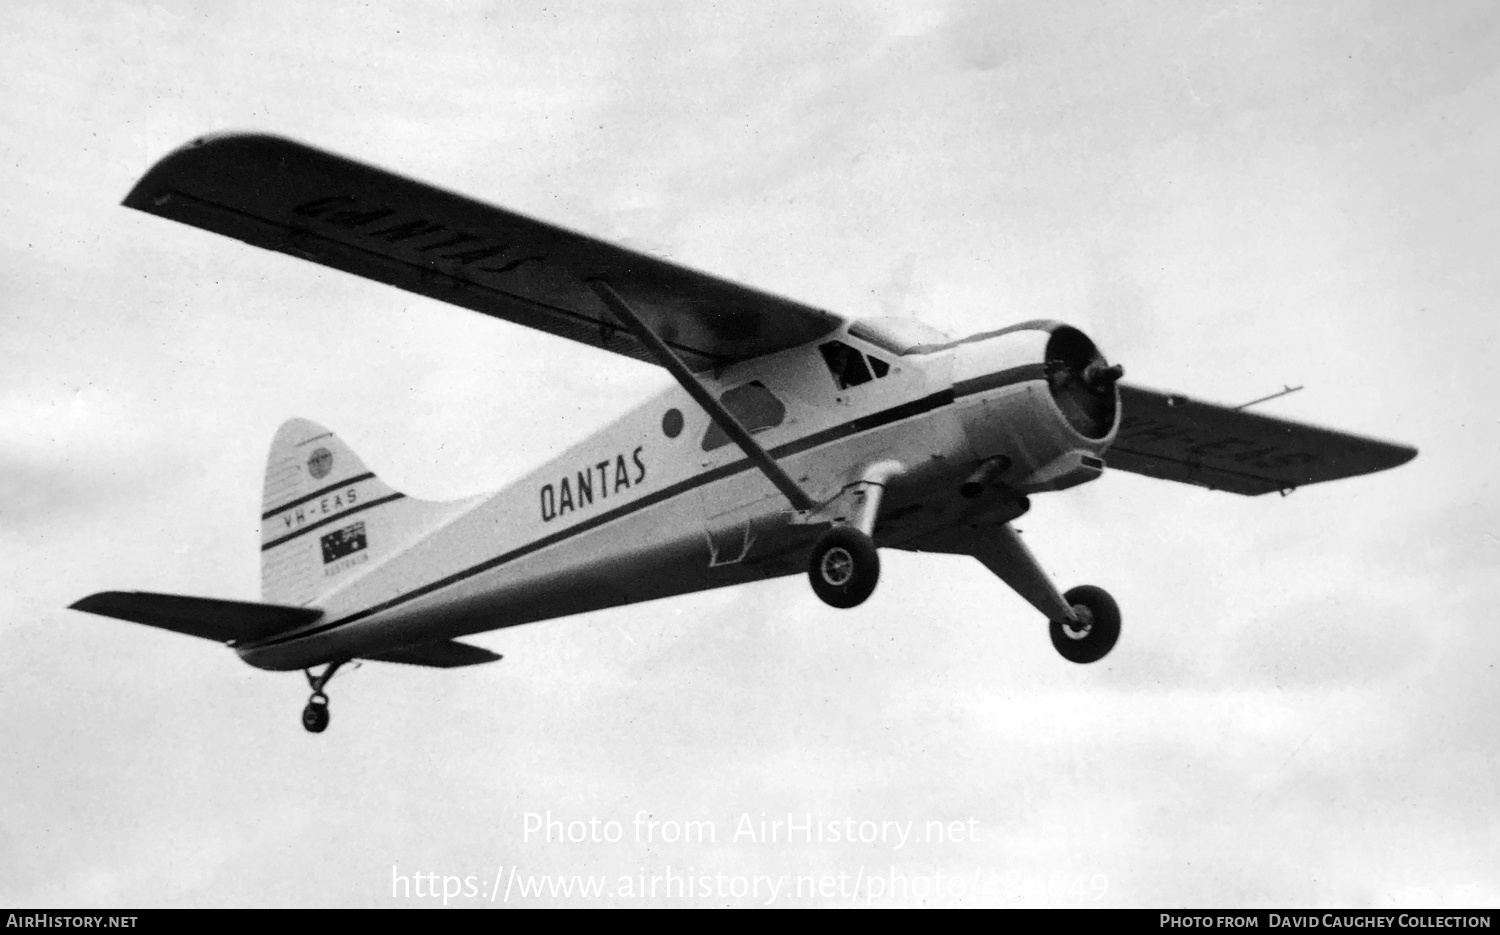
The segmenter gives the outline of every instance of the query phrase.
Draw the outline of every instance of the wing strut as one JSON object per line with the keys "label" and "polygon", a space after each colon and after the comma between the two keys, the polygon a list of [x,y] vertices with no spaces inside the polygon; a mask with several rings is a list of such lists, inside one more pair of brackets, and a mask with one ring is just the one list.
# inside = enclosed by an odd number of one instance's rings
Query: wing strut
{"label": "wing strut", "polygon": [[593,279],[588,284],[610,310],[630,329],[632,333],[673,376],[679,383],[796,508],[803,511],[811,510],[816,504],[722,404],[713,396],[661,338],[631,309],[626,301],[605,280]]}

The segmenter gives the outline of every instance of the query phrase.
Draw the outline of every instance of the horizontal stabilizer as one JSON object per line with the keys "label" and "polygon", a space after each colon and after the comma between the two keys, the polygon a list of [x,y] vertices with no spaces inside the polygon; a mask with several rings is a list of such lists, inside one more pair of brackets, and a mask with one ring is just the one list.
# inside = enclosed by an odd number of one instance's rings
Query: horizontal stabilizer
{"label": "horizontal stabilizer", "polygon": [[394,663],[441,668],[450,668],[476,665],[501,660],[502,656],[485,649],[456,641],[445,641],[419,645],[385,653],[363,655],[361,658]]}
{"label": "horizontal stabilizer", "polygon": [[1380,471],[1402,465],[1416,456],[1416,448],[1197,400],[1178,394],[1120,384],[1123,424],[1106,457],[1110,468],[1246,495],[1256,495]]}
{"label": "horizontal stabilizer", "polygon": [[90,595],[70,605],[73,609],[147,625],[225,643],[270,637],[296,629],[320,618],[324,612],[316,608],[233,601],[144,592],[125,592],[111,591]]}

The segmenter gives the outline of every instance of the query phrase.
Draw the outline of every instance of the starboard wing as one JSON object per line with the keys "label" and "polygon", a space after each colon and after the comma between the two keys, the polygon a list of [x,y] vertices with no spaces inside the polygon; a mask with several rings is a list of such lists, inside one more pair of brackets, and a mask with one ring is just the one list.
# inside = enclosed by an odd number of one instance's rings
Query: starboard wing
{"label": "starboard wing", "polygon": [[126,206],[302,258],[512,322],[652,363],[654,359],[605,307],[587,283],[591,278],[607,280],[694,371],[789,349],[826,335],[844,321],[834,314],[701,273],[290,140],[264,134],[232,133],[200,138],[168,155],[149,170],[124,200]]}
{"label": "starboard wing", "polygon": [[1255,495],[1384,470],[1406,463],[1418,454],[1415,448],[1206,402],[1176,394],[1121,383],[1120,388],[1123,420],[1116,440],[1105,456],[1110,468],[1247,495]]}

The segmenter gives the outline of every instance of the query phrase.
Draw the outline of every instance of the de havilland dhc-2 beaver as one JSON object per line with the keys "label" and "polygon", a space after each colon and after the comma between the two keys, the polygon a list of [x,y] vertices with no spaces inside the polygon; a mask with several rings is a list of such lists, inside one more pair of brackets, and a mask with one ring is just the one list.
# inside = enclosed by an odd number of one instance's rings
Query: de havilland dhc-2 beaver
{"label": "de havilland dhc-2 beaver", "polygon": [[1091,663],[1112,650],[1120,631],[1120,612],[1106,591],[1089,585],[1059,592],[1010,523],[1028,511],[1030,496],[1094,481],[1108,467],[1248,496],[1389,469],[1415,457],[1416,449],[1131,385],[1081,330],[1058,321],[1033,320],[957,339],[910,319],[849,319],[582,235],[283,138],[238,132],[197,139],[159,161],[130,192],[124,205],[666,368],[678,383],[497,494],[446,502],[418,501],[387,486],[331,431],[303,419],[285,422],[272,441],[265,476],[261,522],[262,603],[139,592],[102,592],[75,602],[73,608],[227,643],[252,667],[305,671],[313,691],[302,724],[317,733],[329,724],[326,684],[340,666],[356,658],[445,668],[495,661],[501,656],[456,639],[468,634],[806,571],[818,598],[847,609],[868,599],[880,575],[878,547],[973,556],[1046,617],[1055,648],[1069,661]]}

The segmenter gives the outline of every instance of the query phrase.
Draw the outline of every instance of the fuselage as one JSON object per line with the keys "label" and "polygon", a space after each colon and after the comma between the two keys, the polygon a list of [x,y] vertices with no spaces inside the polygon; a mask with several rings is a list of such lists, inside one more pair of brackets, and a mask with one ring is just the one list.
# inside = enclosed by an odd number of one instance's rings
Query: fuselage
{"label": "fuselage", "polygon": [[[248,664],[285,670],[567,615],[800,572],[817,532],[683,390],[673,386],[503,490],[451,506],[413,542],[350,572],[317,600],[325,615],[312,625],[277,637],[235,647]],[[1052,322],[1035,322],[955,341],[936,335],[903,335],[900,328],[863,322],[814,343],[698,376],[815,501],[832,501],[874,462],[895,461],[901,468],[888,482],[874,539],[882,547],[944,551],[948,532],[997,516],[1007,520],[1025,511],[1026,495],[1068,487],[1097,477],[1120,420],[1115,386],[1087,382],[1104,360],[1080,331]]]}

